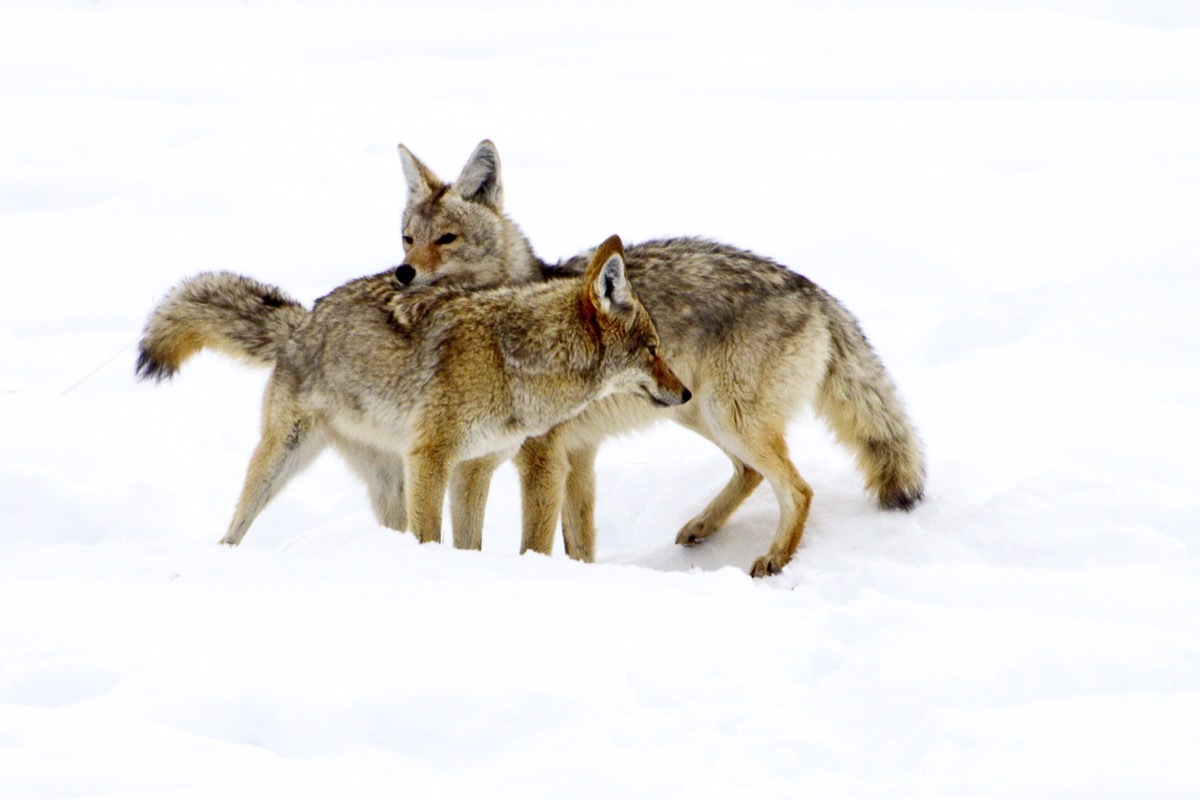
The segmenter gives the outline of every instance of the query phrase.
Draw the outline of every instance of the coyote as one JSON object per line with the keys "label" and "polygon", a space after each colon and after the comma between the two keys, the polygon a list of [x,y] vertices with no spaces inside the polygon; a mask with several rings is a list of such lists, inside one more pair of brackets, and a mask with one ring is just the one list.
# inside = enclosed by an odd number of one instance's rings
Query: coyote
{"label": "coyote", "polygon": [[[689,405],[663,409],[615,395],[590,405],[581,415],[524,444],[517,457],[523,504],[522,549],[549,553],[560,511],[565,547],[571,557],[592,561],[594,550],[594,456],[604,437],[667,417],[705,436],[733,461],[733,477],[704,510],[684,525],[675,541],[696,546],[714,533],[765,478],[774,491],[781,514],[771,549],[751,566],[752,576],[776,574],[791,560],[800,540],[814,493],[790,461],[785,436],[789,420],[810,405],[855,456],[868,488],[884,508],[910,509],[923,498],[923,450],[888,374],[849,311],[810,280],[766,258],[730,246],[690,237],[633,244],[626,251],[626,269],[661,337],[661,352],[696,395]],[[555,281],[588,265],[586,253],[553,266],[536,257],[525,236],[503,211],[499,156],[488,140],[479,143],[454,184],[445,184],[403,145],[399,147],[409,198],[401,220],[406,256],[396,275],[401,283],[417,287],[445,280],[467,285]]]}
{"label": "coyote", "polygon": [[691,394],[659,354],[655,328],[627,281],[620,239],[611,236],[595,252],[582,278],[469,292],[459,286],[403,290],[394,270],[351,281],[316,302],[311,312],[278,289],[232,273],[203,273],[174,288],[150,315],[142,337],[136,369],[139,378],[170,378],[187,358],[206,347],[273,369],[265,391],[261,439],[252,457],[237,508],[222,543],[236,546],[265,504],[327,445],[333,445],[367,484],[375,513],[386,527],[413,530],[421,542],[440,541],[442,504],[449,482],[455,545],[479,549],[488,480],[496,465],[511,457],[526,437],[540,435],[576,415],[593,400],[620,392],[639,396],[635,402],[666,407],[686,403]]}

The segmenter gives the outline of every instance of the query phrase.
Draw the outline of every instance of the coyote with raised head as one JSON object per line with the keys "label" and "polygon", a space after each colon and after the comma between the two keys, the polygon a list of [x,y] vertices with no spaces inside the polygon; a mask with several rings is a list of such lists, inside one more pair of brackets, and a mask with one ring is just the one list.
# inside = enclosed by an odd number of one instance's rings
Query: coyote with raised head
{"label": "coyote with raised head", "polygon": [[205,273],[187,280],[171,291],[151,313],[140,343],[137,373],[142,378],[170,378],[187,358],[206,347],[273,369],[265,391],[261,439],[250,462],[242,492],[223,543],[236,546],[265,504],[325,447],[332,444],[367,483],[374,510],[382,524],[400,530],[411,528],[421,541],[440,541],[443,498],[450,485],[455,546],[479,548],[488,481],[496,465],[511,457],[526,437],[541,435],[578,414],[593,400],[618,393],[637,395],[634,402],[665,407],[686,403],[691,394],[659,354],[655,328],[627,281],[621,241],[613,236],[596,250],[582,278],[469,292],[459,287],[402,288],[394,270],[351,281],[316,302],[311,312],[276,288],[230,273]]}
{"label": "coyote with raised head", "polygon": [[[600,442],[609,434],[634,428],[665,416],[710,439],[733,463],[733,477],[704,510],[683,526],[675,541],[684,545],[697,545],[714,533],[765,478],[773,489],[780,511],[779,527],[769,550],[750,567],[754,577],[777,573],[790,560],[800,541],[814,493],[789,458],[785,435],[789,420],[803,407],[812,406],[855,457],[868,487],[884,508],[911,509],[923,496],[924,470],[922,448],[888,374],[849,311],[810,280],[766,258],[729,246],[689,237],[636,244],[626,249],[626,269],[661,338],[661,352],[695,394],[688,405],[663,409],[615,395],[590,405],[581,415],[524,444],[517,458],[523,497],[523,549],[549,553],[560,512],[567,554],[590,561],[594,551],[594,458]],[[556,280],[586,267],[586,254],[553,266],[538,259],[520,229],[503,212],[499,157],[492,142],[480,142],[454,184],[445,184],[402,144],[399,149],[410,196],[401,221],[406,256],[396,275],[401,283],[416,286],[446,281],[472,286]]]}

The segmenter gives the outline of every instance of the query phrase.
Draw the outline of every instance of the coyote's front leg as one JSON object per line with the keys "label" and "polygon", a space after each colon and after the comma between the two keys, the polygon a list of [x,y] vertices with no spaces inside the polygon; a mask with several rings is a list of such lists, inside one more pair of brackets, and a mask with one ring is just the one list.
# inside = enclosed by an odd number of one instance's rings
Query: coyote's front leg
{"label": "coyote's front leg", "polygon": [[410,526],[420,542],[441,542],[441,522],[443,502],[452,466],[449,448],[442,444],[426,444],[414,448],[407,456],[405,466],[405,490]]}
{"label": "coyote's front leg", "polygon": [[566,455],[553,430],[543,436],[526,439],[515,460],[519,475],[522,495],[522,512],[523,522],[521,552],[531,551],[548,555],[552,552],[555,533],[563,503],[564,489],[568,469]]}
{"label": "coyote's front leg", "polygon": [[482,545],[482,531],[487,498],[491,479],[496,468],[514,454],[509,450],[462,462],[453,469],[450,484],[452,530],[455,548],[479,550]]}

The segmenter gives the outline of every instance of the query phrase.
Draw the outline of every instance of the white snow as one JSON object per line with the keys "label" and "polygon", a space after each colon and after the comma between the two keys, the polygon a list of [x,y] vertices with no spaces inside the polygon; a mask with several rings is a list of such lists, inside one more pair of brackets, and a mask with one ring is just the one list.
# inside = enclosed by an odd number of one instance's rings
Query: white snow
{"label": "white snow", "polygon": [[[1167,2],[667,2],[500,6],[465,0],[416,8],[386,3],[6,1],[0,12],[0,798],[431,797],[1191,798],[1200,795],[1200,325],[1200,10]],[[777,518],[773,496],[761,488],[706,547],[678,549],[673,535],[729,477],[726,459],[706,441],[669,426],[607,442],[598,459],[598,564],[519,554],[519,505],[511,466],[496,475],[481,553],[462,553],[377,527],[361,487],[331,453],[284,490],[236,551],[218,547],[256,438],[263,373],[205,353],[162,387],[133,382],[134,344],[150,307],[177,281],[204,268],[241,271],[310,301],[347,279],[398,263],[404,186],[395,146],[400,141],[448,179],[482,137],[495,140],[503,161],[507,209],[547,259],[569,255],[619,232],[626,241],[693,233],[751,248],[804,272],[855,311],[900,386],[929,453],[928,501],[912,514],[873,508],[847,455],[812,418],[796,421],[789,444],[817,496],[803,544],[783,575],[753,582],[745,570],[767,548]]]}

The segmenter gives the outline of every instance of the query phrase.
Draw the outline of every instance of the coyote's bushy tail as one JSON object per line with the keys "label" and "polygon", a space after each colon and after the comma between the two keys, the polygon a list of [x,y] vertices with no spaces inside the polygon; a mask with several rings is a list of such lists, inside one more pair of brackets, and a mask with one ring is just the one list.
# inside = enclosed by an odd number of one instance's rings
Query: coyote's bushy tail
{"label": "coyote's bushy tail", "polygon": [[294,328],[303,322],[308,312],[301,304],[278,289],[246,277],[226,272],[204,273],[188,279],[170,291],[149,316],[140,343],[136,372],[139,379],[153,378],[160,381],[171,377],[188,358],[207,347],[259,366],[273,366],[280,346]]}
{"label": "coyote's bushy tail", "polygon": [[853,316],[830,297],[828,309],[832,334],[831,358],[827,374],[820,388],[816,406],[818,414],[827,421],[838,439],[854,453],[868,489],[876,495],[881,506],[887,508],[911,509],[923,498],[925,473],[922,446],[900,400],[894,384]]}

